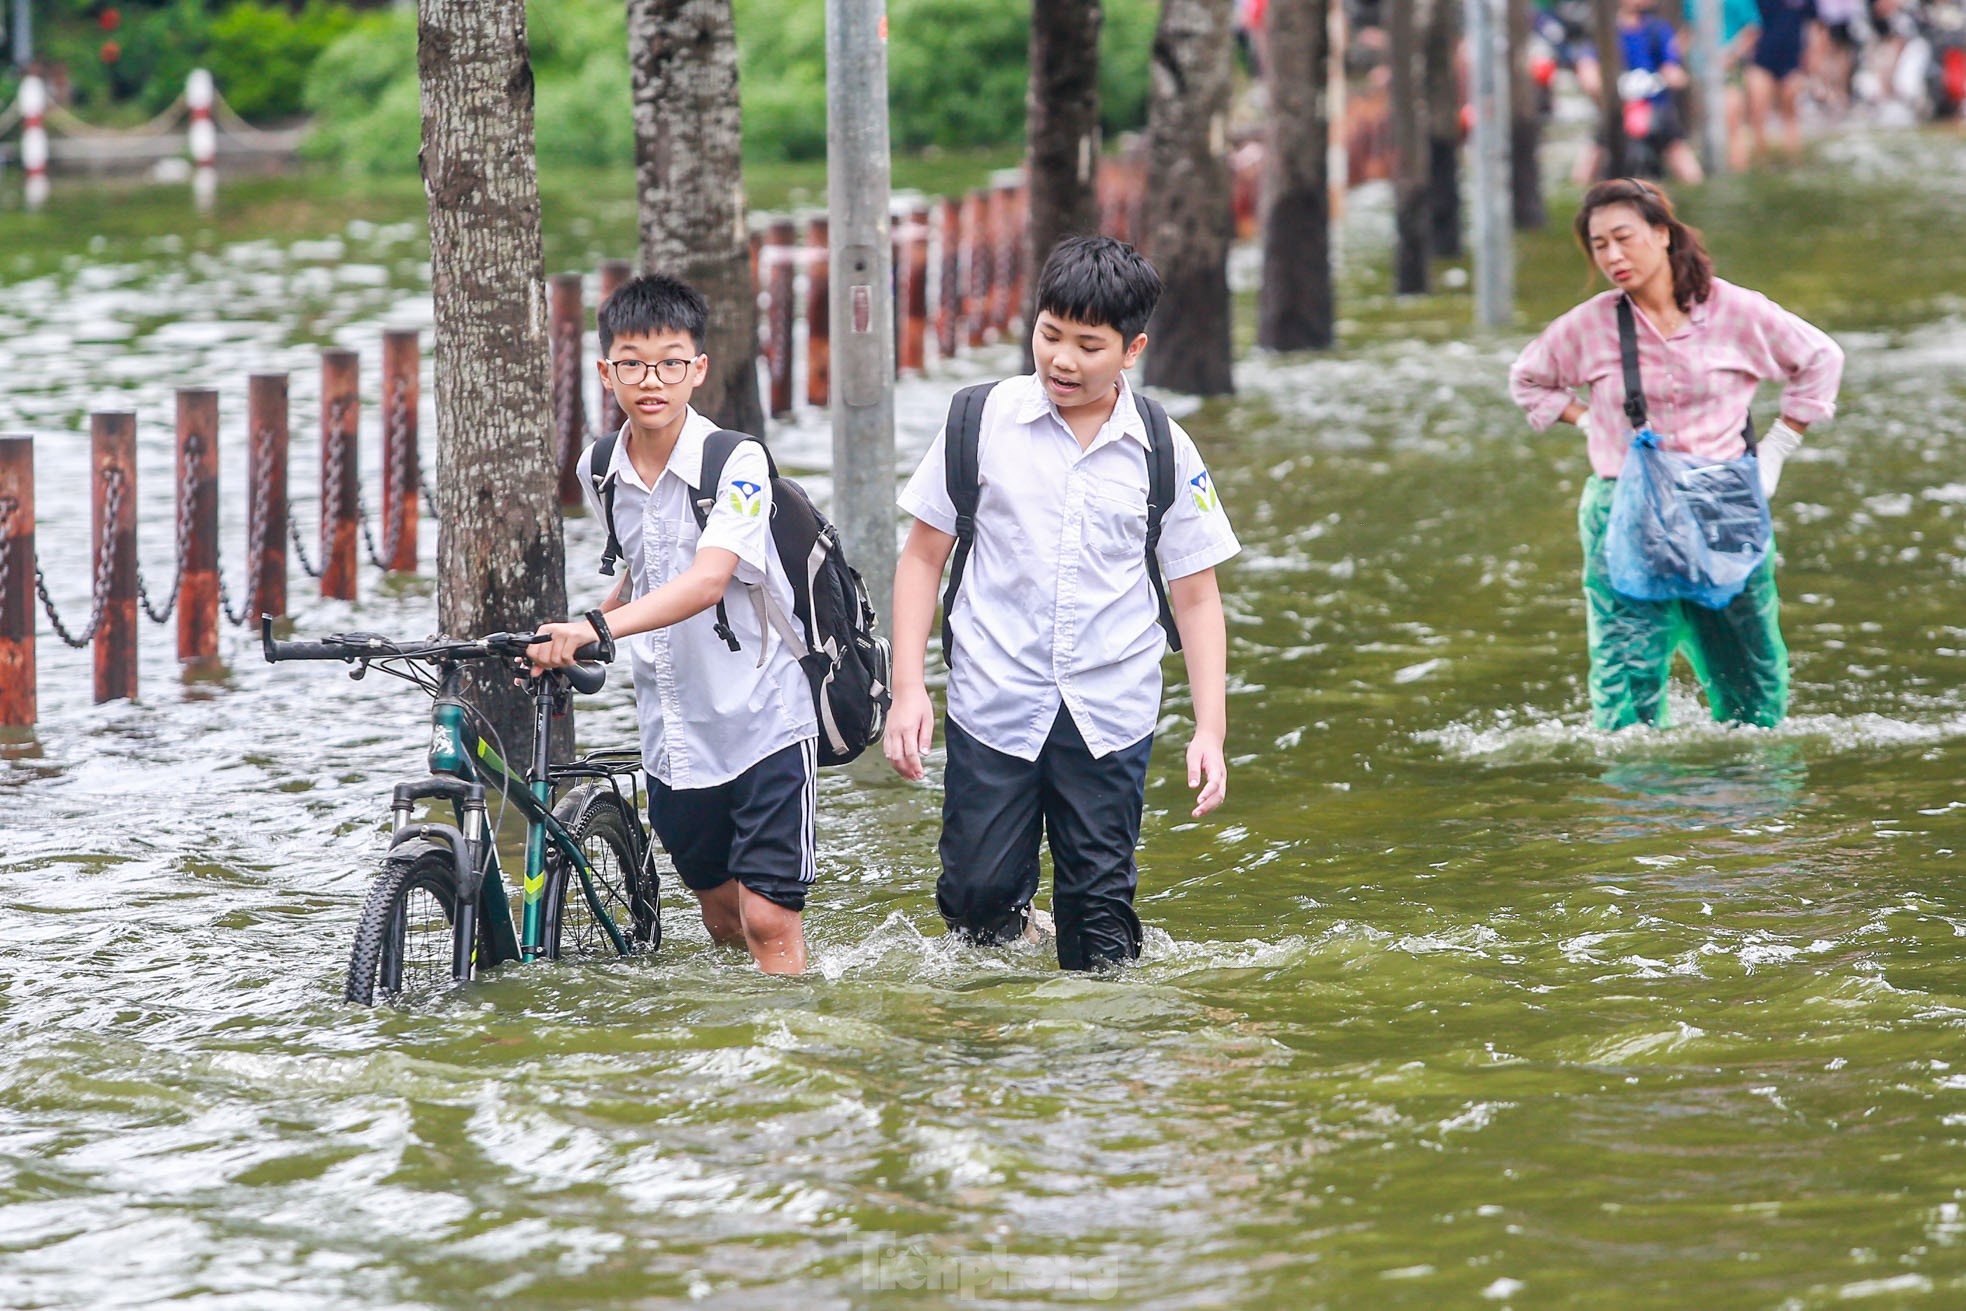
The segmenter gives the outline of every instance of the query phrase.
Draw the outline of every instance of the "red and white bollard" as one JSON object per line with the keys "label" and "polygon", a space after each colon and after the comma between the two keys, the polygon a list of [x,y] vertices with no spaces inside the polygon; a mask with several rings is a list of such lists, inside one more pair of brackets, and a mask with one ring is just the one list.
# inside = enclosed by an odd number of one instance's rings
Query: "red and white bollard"
{"label": "red and white bollard", "polygon": [[25,202],[30,209],[39,209],[48,197],[48,142],[45,118],[48,103],[45,82],[38,76],[31,75],[24,78],[18,91],[18,104],[23,126],[21,153],[25,179]]}
{"label": "red and white bollard", "polygon": [[187,80],[185,96],[190,115],[188,134],[188,148],[193,164],[193,192],[198,209],[208,209],[216,196],[216,130],[213,118],[215,93],[212,75],[206,70],[201,68],[192,70]]}

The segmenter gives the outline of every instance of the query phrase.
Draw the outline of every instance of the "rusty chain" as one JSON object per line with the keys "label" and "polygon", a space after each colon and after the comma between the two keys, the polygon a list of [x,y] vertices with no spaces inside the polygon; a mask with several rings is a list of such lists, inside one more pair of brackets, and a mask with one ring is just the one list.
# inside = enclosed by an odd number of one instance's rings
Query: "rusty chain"
{"label": "rusty chain", "polygon": [[[325,538],[327,525],[332,525],[338,516],[340,491],[345,458],[346,444],[338,442],[329,442],[327,454],[327,463],[319,498]],[[292,516],[290,505],[288,524],[290,538],[303,572],[310,578],[320,579],[326,564],[325,554],[318,568],[309,557],[302,540],[297,520]],[[330,426],[337,431],[348,401],[344,398],[336,403]]]}
{"label": "rusty chain", "polygon": [[[370,523],[364,495],[358,485],[357,504],[362,534],[368,555],[373,564],[386,570],[392,569],[401,538],[402,515],[385,512],[384,541],[382,549],[378,552]],[[385,473],[394,472],[389,456],[394,453],[400,456],[406,443],[408,419],[406,400],[407,383],[398,378],[391,401],[384,435],[384,459]],[[385,487],[385,508],[390,501]]]}
{"label": "rusty chain", "polygon": [[[248,510],[247,585],[242,607],[235,613],[221,564],[217,572],[221,604],[228,622],[235,626],[242,626],[251,618],[264,558],[264,526],[272,505],[272,460],[269,456],[259,462]],[[262,427],[257,450],[271,451],[271,431]]]}
{"label": "rusty chain", "polygon": [[124,475],[122,469],[111,467],[104,470],[105,502],[103,539],[99,550],[93,587],[91,617],[81,636],[72,635],[62,621],[48,589],[45,577],[37,562],[35,576],[37,594],[57,635],[70,647],[79,649],[88,645],[96,635],[105,612],[115,560],[115,546],[124,490]]}
{"label": "rusty chain", "polygon": [[202,439],[194,432],[186,441],[177,489],[178,497],[176,528],[176,569],[168,599],[160,612],[152,603],[140,563],[136,572],[137,590],[142,611],[155,623],[166,624],[175,611],[186,569],[191,531],[191,522],[198,490],[198,461],[202,451]]}
{"label": "rusty chain", "polygon": [[13,518],[19,507],[19,503],[14,497],[0,497],[0,616],[6,613],[7,589],[11,580],[11,555],[13,547]]}
{"label": "rusty chain", "polygon": [[577,323],[568,322],[562,324],[553,348],[553,356],[556,426],[554,449],[556,453],[555,476],[557,481],[560,470],[566,468],[573,448],[577,449],[578,432],[585,425],[578,413],[580,397],[580,329]]}

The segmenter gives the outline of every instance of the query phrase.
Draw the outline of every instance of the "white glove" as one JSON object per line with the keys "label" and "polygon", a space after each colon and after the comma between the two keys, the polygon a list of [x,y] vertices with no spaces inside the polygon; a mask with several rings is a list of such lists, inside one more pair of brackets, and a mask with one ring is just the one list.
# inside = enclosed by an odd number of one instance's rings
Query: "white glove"
{"label": "white glove", "polygon": [[1595,438],[1590,413],[1586,409],[1575,421],[1575,426],[1582,432],[1587,444]]}
{"label": "white glove", "polygon": [[1760,483],[1765,496],[1772,498],[1779,482],[1784,461],[1802,444],[1803,436],[1779,417],[1757,444],[1757,452]]}

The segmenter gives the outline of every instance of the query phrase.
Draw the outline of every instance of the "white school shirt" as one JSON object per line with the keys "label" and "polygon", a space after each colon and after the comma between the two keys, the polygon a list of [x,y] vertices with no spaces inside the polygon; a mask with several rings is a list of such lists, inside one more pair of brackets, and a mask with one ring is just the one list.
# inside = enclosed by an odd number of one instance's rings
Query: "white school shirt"
{"label": "white school shirt", "polygon": [[[717,426],[691,408],[663,473],[651,490],[629,459],[626,425],[613,448],[615,530],[630,581],[623,601],[641,597],[687,570],[701,546],[724,548],[740,560],[724,598],[729,624],[742,648],[734,653],[715,632],[715,606],[673,625],[621,639],[631,658],[644,768],[655,778],[676,789],[699,789],[724,784],[775,752],[817,735],[810,681],[761,613],[752,589],[762,583],[787,616],[793,612],[793,594],[770,538],[772,495],[763,447],[754,442],[740,443],[727,460],[706,525],[699,533],[687,489],[701,478],[705,439]],[[606,514],[591,478],[592,446],[580,458],[579,474],[595,516]]]}
{"label": "white school shirt", "polygon": [[[956,651],[947,691],[947,712],[965,731],[991,748],[1028,761],[1037,759],[1063,702],[1095,758],[1131,746],[1150,734],[1158,718],[1165,637],[1144,560],[1148,494],[1148,433],[1123,374],[1113,414],[1084,451],[1035,374],[1004,380],[988,396],[979,436],[977,532],[951,618]],[[1179,424],[1169,423],[1175,445],[1176,495],[1164,518],[1156,556],[1167,581],[1209,569],[1240,550],[1197,448]],[[937,436],[898,499],[903,509],[935,529],[954,535],[957,516],[945,482],[946,431]]]}

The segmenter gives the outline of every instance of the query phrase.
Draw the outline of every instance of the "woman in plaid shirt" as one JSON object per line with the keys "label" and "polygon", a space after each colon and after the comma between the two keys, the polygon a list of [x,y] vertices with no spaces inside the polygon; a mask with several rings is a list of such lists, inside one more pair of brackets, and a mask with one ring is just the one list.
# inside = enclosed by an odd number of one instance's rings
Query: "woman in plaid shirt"
{"label": "woman in plaid shirt", "polygon": [[1739,458],[1746,449],[1743,430],[1757,385],[1764,379],[1782,383],[1779,414],[1758,445],[1761,482],[1772,498],[1785,458],[1796,449],[1809,425],[1833,416],[1844,353],[1828,335],[1761,295],[1716,278],[1698,232],[1676,218],[1669,199],[1656,185],[1633,179],[1614,179],[1590,188],[1575,219],[1576,238],[1612,287],[1561,316],[1521,353],[1510,371],[1510,392],[1538,432],[1561,420],[1583,429],[1593,470],[1579,505],[1591,668],[1589,682],[1594,722],[1602,730],[1667,722],[1666,679],[1673,654],[1684,648],[1717,721],[1772,726],[1787,712],[1789,668],[1779,622],[1773,550],[1732,604],[1715,611],[1689,601],[1647,602],[1625,598],[1611,589],[1605,558],[1605,535],[1615,482],[1629,442],[1616,306],[1627,295],[1635,306],[1640,371],[1650,422],[1666,448],[1721,462]]}

